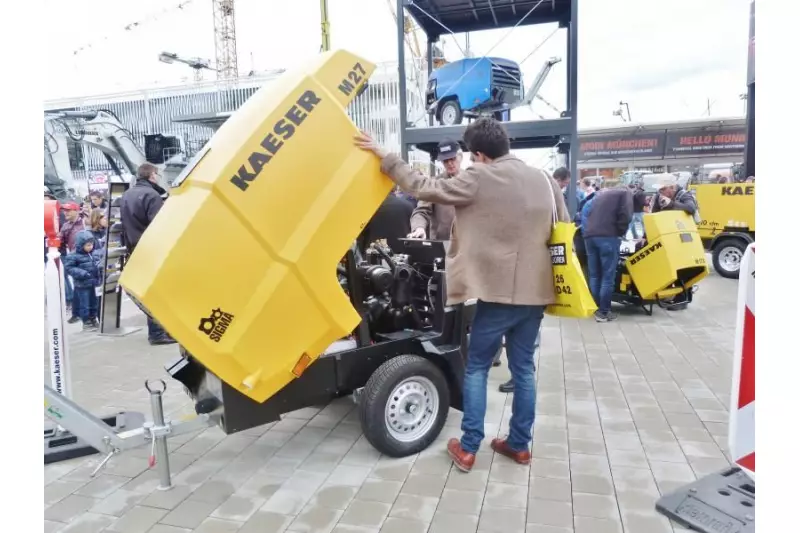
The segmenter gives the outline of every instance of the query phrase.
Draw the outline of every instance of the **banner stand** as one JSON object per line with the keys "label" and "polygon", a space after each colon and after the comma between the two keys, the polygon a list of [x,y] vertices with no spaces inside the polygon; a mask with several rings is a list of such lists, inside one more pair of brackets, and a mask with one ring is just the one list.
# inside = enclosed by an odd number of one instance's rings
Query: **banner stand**
{"label": "banner stand", "polygon": [[[72,399],[72,386],[70,368],[69,345],[66,324],[66,305],[63,268],[59,248],[60,243],[57,237],[58,229],[58,202],[48,200],[45,204],[45,232],[48,242],[48,260],[45,269],[45,288],[48,332],[50,352],[50,372],[52,389],[65,398]],[[97,450],[59,425],[46,423],[44,429],[44,464],[95,454]],[[145,420],[143,414],[131,412],[120,412],[102,419],[109,426],[116,432],[141,427]],[[49,412],[56,421],[60,418],[57,411]]]}
{"label": "banner stand", "polygon": [[735,466],[718,473],[711,474],[660,498],[656,503],[657,511],[685,527],[704,533],[755,533],[755,267],[754,262],[755,244],[751,244],[745,251],[740,268],[736,332],[728,441],[731,455]]}

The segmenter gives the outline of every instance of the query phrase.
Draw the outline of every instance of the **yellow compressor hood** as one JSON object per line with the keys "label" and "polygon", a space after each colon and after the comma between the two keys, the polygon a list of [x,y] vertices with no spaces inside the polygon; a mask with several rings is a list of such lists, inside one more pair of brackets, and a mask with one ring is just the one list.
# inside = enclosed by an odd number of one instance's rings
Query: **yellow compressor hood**
{"label": "yellow compressor hood", "polygon": [[360,319],[336,280],[336,265],[390,191],[393,183],[379,172],[379,159],[354,147],[352,137],[357,131],[344,109],[357,95],[376,66],[344,50],[322,54],[306,67],[284,74],[278,81],[256,92],[219,130],[181,176],[179,184],[139,242],[124,271],[120,281],[186,349],[214,374],[255,401],[263,402],[295,378],[297,364],[315,360],[332,342],[351,333]]}

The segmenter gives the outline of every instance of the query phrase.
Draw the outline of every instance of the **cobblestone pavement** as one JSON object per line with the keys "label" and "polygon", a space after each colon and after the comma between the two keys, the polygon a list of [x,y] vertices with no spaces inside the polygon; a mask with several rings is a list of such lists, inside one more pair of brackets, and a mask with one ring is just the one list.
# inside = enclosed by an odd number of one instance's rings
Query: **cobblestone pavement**
{"label": "cobblestone pavement", "polygon": [[[278,423],[227,436],[216,427],[170,440],[174,489],[158,492],[156,472],[147,470],[147,447],[130,451],[114,459],[94,480],[88,476],[100,459],[96,456],[47,465],[44,478],[44,532],[195,533],[475,533],[660,533],[680,530],[653,510],[658,496],[728,464],[725,453],[737,282],[710,275],[688,310],[668,313],[657,309],[652,318],[636,310],[622,310],[619,321],[607,324],[546,317],[538,363],[538,398],[532,466],[522,467],[492,453],[486,442],[470,475],[452,469],[443,446],[448,438],[459,435],[460,413],[452,410],[439,440],[420,455],[398,460],[380,456],[362,437],[354,404],[348,398],[291,413]],[[146,378],[164,377],[163,363],[175,354],[176,347],[149,347],[143,330],[124,338],[103,338],[70,325],[74,396],[81,405],[98,414],[129,409],[149,414],[149,399],[142,385]],[[486,437],[506,434],[512,397],[497,392],[497,385],[509,377],[505,366],[491,370]],[[175,381],[168,383],[164,407],[174,418],[190,409],[189,401]],[[144,326],[143,317],[128,303],[123,314],[124,324]],[[49,379],[45,346],[45,380]]]}

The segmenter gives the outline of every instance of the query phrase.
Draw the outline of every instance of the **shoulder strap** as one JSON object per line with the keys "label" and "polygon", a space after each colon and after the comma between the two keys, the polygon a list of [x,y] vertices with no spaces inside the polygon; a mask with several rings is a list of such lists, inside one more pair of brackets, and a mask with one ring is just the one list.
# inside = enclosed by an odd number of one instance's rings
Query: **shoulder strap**
{"label": "shoulder strap", "polygon": [[541,168],[541,172],[545,175],[548,189],[550,192],[552,203],[552,215],[553,225],[555,226],[558,220],[556,203],[555,196],[552,185],[553,183],[553,179],[551,175],[545,170]]}

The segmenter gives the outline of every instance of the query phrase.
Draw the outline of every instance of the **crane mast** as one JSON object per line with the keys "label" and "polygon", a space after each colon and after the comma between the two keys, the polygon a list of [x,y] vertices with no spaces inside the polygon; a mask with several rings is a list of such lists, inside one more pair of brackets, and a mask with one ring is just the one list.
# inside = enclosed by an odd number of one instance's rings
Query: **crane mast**
{"label": "crane mast", "polygon": [[328,0],[320,0],[321,29],[321,51],[325,52],[330,50],[330,29],[328,9]]}
{"label": "crane mast", "polygon": [[237,79],[238,75],[238,63],[236,41],[234,0],[213,0],[213,12],[215,47],[215,56],[218,79],[225,80]]}

